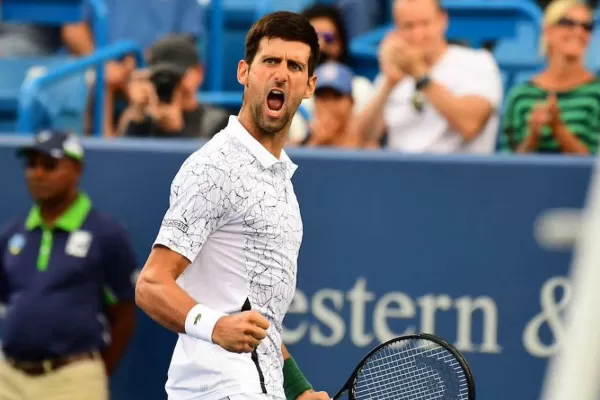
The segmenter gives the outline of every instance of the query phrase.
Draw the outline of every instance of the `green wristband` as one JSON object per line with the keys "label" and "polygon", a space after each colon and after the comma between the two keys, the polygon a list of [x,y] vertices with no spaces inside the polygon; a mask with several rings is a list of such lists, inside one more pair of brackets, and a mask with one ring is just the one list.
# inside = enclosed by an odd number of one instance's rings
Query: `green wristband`
{"label": "green wristband", "polygon": [[292,357],[290,357],[284,361],[283,371],[284,379],[284,389],[287,400],[294,400],[303,393],[309,390],[312,390],[312,387],[305,377]]}

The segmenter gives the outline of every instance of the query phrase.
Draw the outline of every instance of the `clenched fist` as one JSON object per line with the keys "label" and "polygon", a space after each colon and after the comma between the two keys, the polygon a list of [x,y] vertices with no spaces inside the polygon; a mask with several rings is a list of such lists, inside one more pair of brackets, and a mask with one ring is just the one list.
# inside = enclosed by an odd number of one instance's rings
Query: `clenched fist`
{"label": "clenched fist", "polygon": [[239,314],[221,317],[214,327],[212,335],[212,341],[228,351],[239,353],[245,353],[252,352],[260,343],[260,341],[266,337],[266,331],[270,325],[268,320],[256,311],[246,311]]}

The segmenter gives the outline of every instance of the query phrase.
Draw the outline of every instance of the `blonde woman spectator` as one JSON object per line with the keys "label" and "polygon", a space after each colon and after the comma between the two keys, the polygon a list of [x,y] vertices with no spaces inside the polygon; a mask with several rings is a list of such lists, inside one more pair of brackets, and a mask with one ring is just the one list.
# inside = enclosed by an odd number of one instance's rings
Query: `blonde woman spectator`
{"label": "blonde woman spectator", "polygon": [[546,8],[541,46],[541,50],[547,59],[547,67],[530,81],[513,88],[508,95],[502,122],[501,146],[504,151],[513,151],[519,153],[566,153],[584,155],[597,153],[600,134],[600,80],[584,66],[585,55],[593,28],[593,18],[592,11],[584,2],[576,0],[555,0]]}

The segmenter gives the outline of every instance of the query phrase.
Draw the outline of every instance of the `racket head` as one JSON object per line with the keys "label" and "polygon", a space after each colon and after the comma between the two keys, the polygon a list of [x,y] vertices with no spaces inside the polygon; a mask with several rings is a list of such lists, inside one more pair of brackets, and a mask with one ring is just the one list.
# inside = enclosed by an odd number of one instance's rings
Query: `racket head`
{"label": "racket head", "polygon": [[393,338],[377,346],[366,355],[357,366],[349,379],[344,386],[332,399],[336,399],[347,390],[349,400],[365,400],[369,399],[390,400],[475,400],[475,384],[469,365],[461,353],[449,343],[434,335],[422,333]]}

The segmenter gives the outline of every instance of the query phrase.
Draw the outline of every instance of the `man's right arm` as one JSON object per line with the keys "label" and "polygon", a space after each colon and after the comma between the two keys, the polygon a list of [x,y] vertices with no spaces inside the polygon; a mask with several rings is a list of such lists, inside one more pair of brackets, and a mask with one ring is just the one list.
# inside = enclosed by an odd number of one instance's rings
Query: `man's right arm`
{"label": "man's right arm", "polygon": [[350,126],[351,135],[358,138],[362,143],[367,143],[380,140],[385,131],[384,110],[385,106],[394,87],[394,83],[383,76],[381,84],[378,87],[376,93],[370,103],[359,113],[355,116]]}
{"label": "man's right arm", "polygon": [[136,304],[154,320],[172,331],[180,333],[185,333],[185,321],[188,313],[197,303],[183,290],[176,284],[176,280],[184,271],[190,263],[185,257],[161,245],[156,245],[152,251],[144,267],[139,276],[136,287]]}
{"label": "man's right arm", "polygon": [[136,286],[136,304],[154,320],[174,332],[187,334],[198,339],[218,345],[231,352],[252,352],[264,337],[270,323],[256,311],[249,311],[230,316],[219,310],[212,309],[196,301],[177,284],[177,279],[198,255],[210,234],[227,221],[233,195],[235,191],[227,172],[210,164],[206,164],[201,160],[188,160],[182,167],[173,181],[171,191],[170,206],[163,220],[159,233],[149,257],[138,278]]}
{"label": "man's right arm", "polygon": [[375,95],[369,104],[359,114],[355,116],[351,122],[350,135],[355,137],[357,141],[361,142],[367,147],[373,147],[373,143],[379,141],[385,132],[385,128],[384,112],[385,106],[396,84],[402,80],[405,74],[399,69],[395,60],[396,48],[396,44],[399,39],[397,31],[392,31],[386,35],[380,44],[378,52],[378,58],[380,73],[375,85],[376,89]]}
{"label": "man's right arm", "polygon": [[[143,310],[156,322],[177,333],[185,333],[200,339],[214,343],[229,351],[239,353],[252,352],[266,336],[266,332],[270,323],[256,311],[249,311],[230,316],[209,309],[199,304],[177,285],[176,280],[190,264],[188,259],[161,245],[156,245],[152,251],[138,279],[136,287],[136,303]],[[208,320],[212,320],[200,331],[195,332],[191,327],[196,324],[194,320],[194,312],[195,308],[204,314],[201,320],[204,325]]]}

